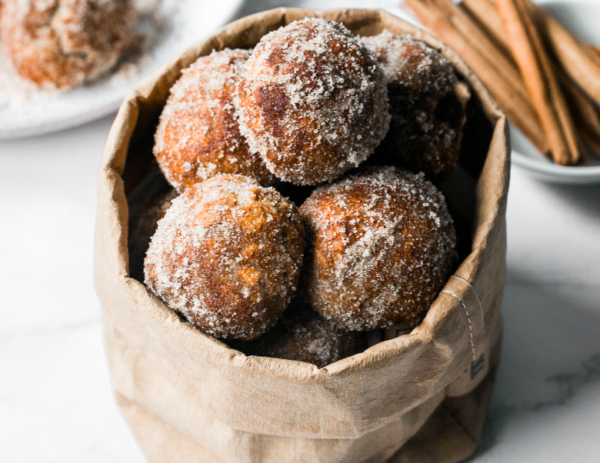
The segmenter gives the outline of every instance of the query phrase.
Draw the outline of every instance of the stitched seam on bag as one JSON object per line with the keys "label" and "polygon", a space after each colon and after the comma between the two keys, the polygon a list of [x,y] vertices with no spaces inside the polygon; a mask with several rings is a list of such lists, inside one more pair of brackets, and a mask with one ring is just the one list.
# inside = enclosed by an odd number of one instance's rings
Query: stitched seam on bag
{"label": "stitched seam on bag", "polygon": [[472,353],[472,359],[474,362],[476,356],[475,351],[473,331],[471,319],[469,314],[468,309],[462,299],[452,292],[447,290],[442,291],[442,292],[450,295],[456,298],[460,302],[463,307],[465,311],[468,323],[469,329],[469,335],[470,345]]}
{"label": "stitched seam on bag", "polygon": [[465,279],[461,277],[456,275],[452,275],[452,277],[460,280],[467,284],[473,291],[474,294],[476,298],[480,309],[483,314],[483,307],[481,299],[478,293],[470,282]]}

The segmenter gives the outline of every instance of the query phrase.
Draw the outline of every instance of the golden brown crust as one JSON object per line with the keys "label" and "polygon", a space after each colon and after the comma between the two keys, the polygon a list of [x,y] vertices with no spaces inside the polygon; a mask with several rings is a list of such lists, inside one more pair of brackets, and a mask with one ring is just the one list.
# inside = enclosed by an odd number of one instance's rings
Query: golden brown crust
{"label": "golden brown crust", "polygon": [[252,151],[260,154],[271,172],[281,179],[300,185],[311,185],[332,180],[364,161],[373,151],[387,131],[390,117],[387,110],[387,93],[384,77],[368,49],[341,24],[320,19],[307,19],[290,24],[263,37],[249,59],[246,75],[240,82],[238,95],[235,100],[240,116],[240,127]]}
{"label": "golden brown crust", "polygon": [[145,262],[145,284],[172,309],[183,314],[194,326],[215,337],[251,340],[261,335],[274,324],[290,301],[298,283],[303,251],[304,230],[297,208],[273,189],[261,187],[254,179],[238,175],[219,175],[204,182],[192,186],[176,199],[159,225],[150,245]]}
{"label": "golden brown crust", "polygon": [[465,105],[456,94],[458,81],[452,66],[441,54],[417,38],[407,35],[395,35],[386,30],[378,36],[361,38],[371,48],[386,76],[391,115],[390,130],[370,161],[385,165],[394,165],[416,172],[422,171],[430,178],[441,181],[448,176],[458,160],[460,153],[463,129],[466,119],[466,110]]}
{"label": "golden brown crust", "polygon": [[20,75],[40,86],[48,85],[59,88],[75,87],[102,74],[112,67],[131,43],[135,34],[137,15],[132,0],[31,0],[27,2],[16,0],[3,0],[0,18],[0,32],[3,44],[15,68]]}
{"label": "golden brown crust", "polygon": [[421,319],[445,283],[456,260],[454,227],[442,194],[421,174],[417,175],[391,168],[382,168],[353,176],[334,184],[317,189],[300,209],[304,221],[309,243],[307,250],[307,280],[312,305],[325,317],[351,330],[367,330],[403,322],[415,326]]}
{"label": "golden brown crust", "polygon": [[162,113],[156,134],[154,152],[161,169],[169,182],[180,192],[195,184],[219,174],[239,174],[253,177],[264,186],[272,185],[274,178],[258,155],[250,153],[246,142],[240,133],[233,105],[233,93],[244,69],[249,53],[245,50],[234,50],[226,49],[201,58],[184,70],[182,75],[171,89],[171,93]]}

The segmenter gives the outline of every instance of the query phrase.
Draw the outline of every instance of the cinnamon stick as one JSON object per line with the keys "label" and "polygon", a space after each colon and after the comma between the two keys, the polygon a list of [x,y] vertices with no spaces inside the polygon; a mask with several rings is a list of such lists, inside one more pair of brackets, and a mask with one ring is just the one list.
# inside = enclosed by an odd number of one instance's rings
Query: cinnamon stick
{"label": "cinnamon stick", "polygon": [[583,128],[581,131],[581,136],[585,145],[597,156],[600,156],[600,138],[594,133],[590,133],[587,129]]}
{"label": "cinnamon stick", "polygon": [[585,93],[573,82],[570,79],[565,72],[557,68],[557,75],[564,92],[570,110],[574,120],[579,128],[585,127],[587,133],[600,140],[600,115],[596,106],[590,101]]}
{"label": "cinnamon stick", "polygon": [[472,45],[481,55],[486,56],[493,61],[492,64],[496,70],[519,95],[524,100],[528,100],[528,93],[523,83],[518,69],[512,66],[512,61],[502,54],[498,52],[494,44],[486,33],[467,15],[456,5],[451,0],[427,0],[438,9],[457,30],[470,40]]}
{"label": "cinnamon stick", "polygon": [[[506,39],[506,33],[501,20],[493,3],[489,0],[463,0],[458,6],[474,19],[474,21],[478,23],[493,40],[501,51],[510,59],[513,60],[512,53],[510,46]],[[600,65],[600,48],[580,41],[580,45],[585,52],[590,55],[590,59],[596,62]],[[535,19],[539,13],[547,16],[549,14],[540,9],[533,14]],[[553,64],[560,69],[560,63]]]}
{"label": "cinnamon stick", "polygon": [[600,156],[600,114],[598,109],[582,90],[574,83],[570,79],[563,71],[559,71],[558,77],[563,88],[571,113],[576,124],[578,133],[581,139],[587,147],[591,149],[596,155]]}
{"label": "cinnamon stick", "polygon": [[539,117],[550,147],[554,161],[559,164],[572,165],[580,163],[583,155],[576,137],[575,128],[563,95],[556,78],[553,73],[548,57],[543,48],[541,40],[528,14],[523,0],[496,0],[495,3],[514,57],[520,69],[523,78]]}
{"label": "cinnamon stick", "polygon": [[464,0],[459,4],[459,8],[463,9],[468,15],[472,17],[474,21],[478,23],[494,41],[502,53],[508,58],[514,61],[509,43],[506,39],[506,33],[503,25],[493,4],[490,0]]}
{"label": "cinnamon stick", "polygon": [[577,82],[581,87],[596,103],[600,105],[600,56],[589,47],[576,38],[541,8],[530,1],[525,0],[526,7],[533,17],[549,47],[562,67],[568,74],[573,81]]}
{"label": "cinnamon stick", "polygon": [[[478,25],[464,13],[457,19],[456,11],[463,12],[446,0],[446,4],[451,4],[444,9],[440,0],[405,0],[405,4],[411,8],[423,25],[434,32],[460,55],[478,75],[497,100],[506,113],[510,121],[523,132],[540,152],[548,154],[549,146],[544,136],[543,130],[535,110],[529,99],[526,89],[517,71],[516,76],[513,64],[504,64],[504,70],[498,63],[506,63],[506,56],[502,61],[502,55]],[[467,29],[471,34],[476,28],[479,32],[475,34],[477,40],[472,36],[466,34]],[[456,22],[465,27],[460,29],[456,28]],[[506,71],[509,67],[513,70]]]}
{"label": "cinnamon stick", "polygon": [[[561,68],[558,63],[552,62],[553,71],[557,76],[566,98],[568,107],[577,126],[577,132],[580,137],[596,154],[600,155],[600,115],[596,106],[580,88]],[[478,23],[494,41],[502,52],[514,60],[509,44],[506,40],[504,28],[493,3],[489,0],[463,0],[460,7]],[[591,45],[583,44],[591,51],[597,53],[598,49]]]}

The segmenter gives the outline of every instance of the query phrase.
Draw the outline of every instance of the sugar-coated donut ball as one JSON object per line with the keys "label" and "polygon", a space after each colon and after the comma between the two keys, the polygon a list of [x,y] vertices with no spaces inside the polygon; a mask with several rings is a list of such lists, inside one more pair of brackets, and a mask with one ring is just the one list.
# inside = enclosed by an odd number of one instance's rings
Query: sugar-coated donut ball
{"label": "sugar-coated donut ball", "polygon": [[240,81],[236,102],[240,118],[240,128],[252,151],[260,153],[270,171],[281,179],[300,185],[309,185],[332,180],[364,161],[374,150],[388,130],[390,116],[388,110],[385,78],[370,51],[343,24],[320,19],[303,19],[270,33],[262,38],[248,61],[246,76]]}
{"label": "sugar-coated donut ball", "polygon": [[248,355],[252,355],[300,361],[313,364],[321,368],[342,359],[364,351],[368,347],[366,333],[350,331],[321,316],[299,297],[295,297],[275,326],[261,337],[242,346],[241,350]]}
{"label": "sugar-coated donut ball", "polygon": [[258,155],[250,153],[245,139],[241,136],[233,105],[233,94],[251,52],[239,49],[226,49],[200,58],[185,70],[171,89],[170,95],[161,115],[155,138],[154,154],[165,177],[180,192],[193,185],[219,174],[240,174],[255,178],[264,186],[271,184],[274,178]]}
{"label": "sugar-coated donut ball", "polygon": [[3,0],[0,18],[0,33],[3,45],[17,72],[24,78],[40,86],[63,88],[75,87],[99,76],[112,68],[133,40],[137,22],[137,15],[133,0]]}
{"label": "sugar-coated donut ball", "polygon": [[239,175],[222,174],[191,187],[173,201],[150,243],[145,262],[145,284],[173,310],[183,315],[190,323],[206,333],[224,339],[232,338],[250,340],[260,336],[275,323],[290,301],[298,283],[303,253],[304,228],[296,206],[273,189],[262,187],[256,180]]}
{"label": "sugar-coated donut ball", "polygon": [[317,189],[300,209],[308,238],[308,288],[312,305],[325,317],[351,330],[366,330],[386,327],[396,323],[418,324],[447,280],[456,260],[454,227],[443,196],[424,176],[389,167],[372,170]]}
{"label": "sugar-coated donut ball", "polygon": [[439,52],[418,39],[409,35],[395,35],[387,30],[376,36],[362,39],[372,50],[385,74],[387,82],[391,117],[390,130],[373,157],[373,161],[394,165],[416,172],[423,171],[429,178],[441,180],[449,175],[459,158],[464,124],[466,120],[466,106],[458,93],[458,80],[451,63]]}

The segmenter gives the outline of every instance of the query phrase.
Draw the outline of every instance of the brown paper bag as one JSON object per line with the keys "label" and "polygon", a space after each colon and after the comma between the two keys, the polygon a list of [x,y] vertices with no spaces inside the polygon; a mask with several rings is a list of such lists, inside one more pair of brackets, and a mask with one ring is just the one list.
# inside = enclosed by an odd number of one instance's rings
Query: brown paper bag
{"label": "brown paper bag", "polygon": [[[364,10],[317,11],[294,9],[276,9],[234,22],[192,48],[137,86],[125,99],[110,133],[99,176],[99,198],[95,250],[95,285],[103,307],[105,341],[116,399],[149,461],[182,463],[201,462],[455,462],[470,455],[477,444],[491,393],[501,334],[500,307],[505,275],[505,212],[509,170],[506,118],[481,82],[455,53],[433,37],[384,12]],[[248,357],[184,323],[130,274],[127,241],[129,212],[135,208],[132,191],[157,176],[152,151],[154,130],[170,89],[184,67],[215,49],[254,46],[265,33],[309,15],[343,22],[355,33],[371,36],[386,28],[393,32],[414,34],[442,52],[454,65],[459,75],[472,88],[474,109],[458,172],[472,180],[473,188],[464,190],[468,182],[456,181],[448,202],[466,210],[464,260],[430,309],[422,324],[409,334],[379,343],[362,353],[320,369],[306,363],[259,357]]]}

